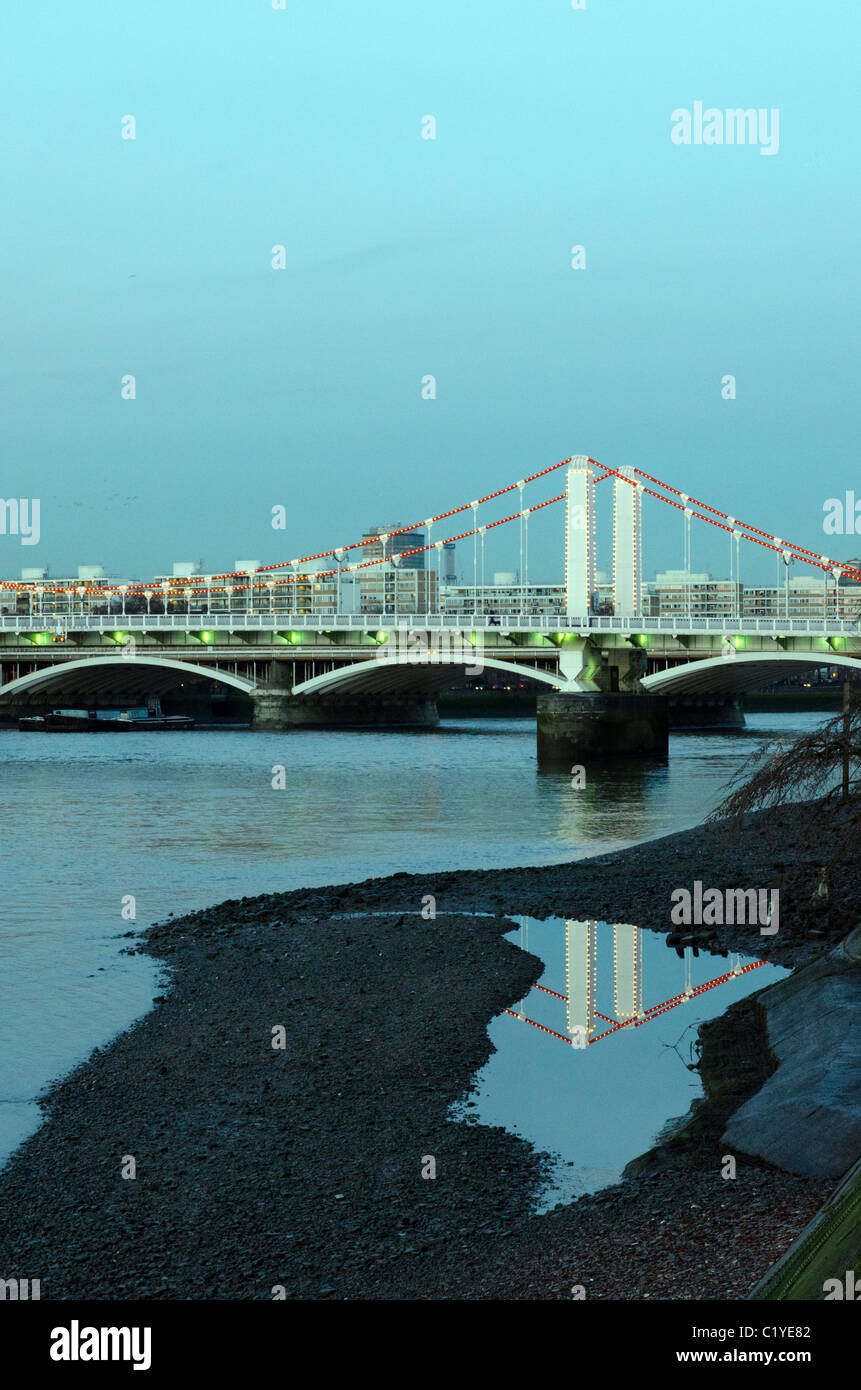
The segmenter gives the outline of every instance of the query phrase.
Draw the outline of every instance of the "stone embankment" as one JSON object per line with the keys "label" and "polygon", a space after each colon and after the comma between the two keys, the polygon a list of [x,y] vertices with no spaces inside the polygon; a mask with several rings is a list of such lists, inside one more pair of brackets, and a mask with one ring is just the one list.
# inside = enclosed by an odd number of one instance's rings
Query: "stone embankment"
{"label": "stone embankment", "polygon": [[857,929],[839,946],[756,996],[764,1015],[768,1046],[778,1065],[759,1090],[738,1109],[726,1127],[725,1144],[791,1172],[817,1178],[841,1178],[861,1154],[861,930]]}

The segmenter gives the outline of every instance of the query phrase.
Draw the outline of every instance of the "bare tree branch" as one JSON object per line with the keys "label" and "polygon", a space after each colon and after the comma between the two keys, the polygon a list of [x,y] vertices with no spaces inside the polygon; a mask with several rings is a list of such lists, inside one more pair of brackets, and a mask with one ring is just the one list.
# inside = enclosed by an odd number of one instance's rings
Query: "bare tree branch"
{"label": "bare tree branch", "polygon": [[[727,784],[725,797],[707,818],[707,823],[725,822],[729,835],[737,834],[749,814],[769,808],[797,803],[800,820],[820,821],[824,813],[833,808],[850,806],[861,793],[861,695],[846,692],[843,711],[811,732],[792,739],[774,739],[746,761]],[[832,859],[857,832],[859,814],[850,814],[839,828],[846,831]]]}

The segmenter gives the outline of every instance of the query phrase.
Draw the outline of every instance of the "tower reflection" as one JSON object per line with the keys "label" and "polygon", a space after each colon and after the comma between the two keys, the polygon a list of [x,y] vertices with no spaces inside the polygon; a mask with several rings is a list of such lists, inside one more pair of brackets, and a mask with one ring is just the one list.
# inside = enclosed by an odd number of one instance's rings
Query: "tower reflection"
{"label": "tower reflection", "polygon": [[[507,1009],[505,1013],[578,1049],[583,1049],[625,1028],[641,1026],[715,988],[764,965],[764,961],[752,961],[743,966],[739,955],[733,955],[731,969],[694,987],[691,978],[691,947],[684,949],[682,989],[679,993],[652,1005],[644,1007],[641,929],[632,924],[613,924],[613,1016],[601,1013],[596,1006],[598,935],[598,920],[565,919],[565,992],[561,993],[538,983],[532,989],[565,1002],[566,1033],[559,1032],[527,1016],[524,999],[516,1010]],[[528,951],[528,921],[521,918],[520,945]],[[598,1032],[599,1023],[611,1025]]]}

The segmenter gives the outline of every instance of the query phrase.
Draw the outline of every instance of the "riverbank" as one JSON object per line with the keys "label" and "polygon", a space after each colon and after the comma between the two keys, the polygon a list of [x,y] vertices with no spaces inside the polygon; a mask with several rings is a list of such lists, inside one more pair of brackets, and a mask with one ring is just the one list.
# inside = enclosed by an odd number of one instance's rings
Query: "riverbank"
{"label": "riverbank", "polygon": [[[436,696],[440,717],[444,719],[503,718],[535,718],[537,695],[534,690],[513,689],[488,691],[445,691]],[[808,689],[772,690],[745,693],[741,702],[744,711],[749,713],[758,712],[779,713],[838,712],[842,703],[842,692],[840,687],[821,686]]]}
{"label": "riverbank", "polygon": [[[790,966],[809,960],[842,935],[853,910],[850,890],[814,900],[820,854],[797,843],[790,812],[755,817],[740,842],[726,842],[718,831],[699,828],[599,858],[547,868],[392,877],[329,889],[244,898],[150,928],[138,947],[171,967],[169,984],[141,1023],[87,1061],[47,1096],[47,1120],[0,1175],[0,1273],[42,1277],[42,1298],[268,1299],[279,1285],[289,1298],[568,1298],[575,1283],[596,1298],[739,1298],[749,1291],[810,1220],[836,1183],[794,1176],[740,1156],[736,1180],[722,1180],[719,1126],[703,1124],[697,1141],[614,1187],[538,1217],[530,1212],[546,1163],[527,1143],[500,1129],[450,1122],[448,1112],[490,1053],[486,1023],[541,975],[541,963],[504,940],[512,914],[591,917],[667,930],[670,891],[698,879],[710,886],[782,886],[780,931],[770,938],[749,927],[721,929],[719,944]],[[734,1071],[733,1105],[755,1091],[762,1079],[755,1065],[746,1080]],[[762,1058],[756,1041],[742,1049],[743,1063]],[[436,898],[436,919],[421,918],[428,895]],[[136,1177],[122,1177],[124,1156],[135,1157]],[[372,921],[345,913],[382,912]]]}

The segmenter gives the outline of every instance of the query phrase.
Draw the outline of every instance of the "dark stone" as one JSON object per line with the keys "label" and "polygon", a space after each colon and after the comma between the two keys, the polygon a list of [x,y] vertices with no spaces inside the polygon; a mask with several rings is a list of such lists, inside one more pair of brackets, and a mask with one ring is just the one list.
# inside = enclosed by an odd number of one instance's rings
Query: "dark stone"
{"label": "dark stone", "polygon": [[258,730],[284,731],[302,728],[433,727],[440,721],[434,699],[420,695],[347,695],[323,697],[293,696],[286,688],[264,687],[254,694],[254,712],[251,728]]}
{"label": "dark stone", "polygon": [[566,767],[596,759],[624,756],[665,756],[668,749],[668,719],[666,698],[659,696],[594,692],[579,694],[558,693],[539,696],[537,706],[537,740],[539,765],[545,767]]}

